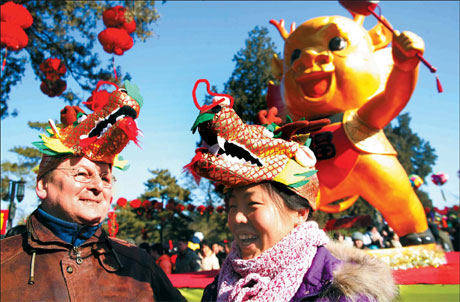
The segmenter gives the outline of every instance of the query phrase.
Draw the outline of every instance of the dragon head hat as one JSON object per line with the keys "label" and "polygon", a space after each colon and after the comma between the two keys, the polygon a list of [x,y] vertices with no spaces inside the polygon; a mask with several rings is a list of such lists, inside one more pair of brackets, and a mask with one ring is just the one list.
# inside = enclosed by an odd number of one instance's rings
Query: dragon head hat
{"label": "dragon head hat", "polygon": [[[41,140],[33,143],[43,155],[38,174],[38,178],[51,169],[46,166],[63,158],[75,156],[83,156],[94,161],[105,162],[123,170],[127,168],[126,161],[122,161],[118,156],[131,139],[137,144],[137,137],[140,133],[135,121],[139,114],[143,101],[137,86],[125,80],[125,88],[119,88],[115,83],[100,81],[92,95],[93,103],[91,107],[95,109],[93,113],[87,115],[79,106],[66,106],[61,111],[61,119],[62,127],[57,127],[51,118],[47,129],[48,135],[44,134],[39,135]],[[107,98],[97,98],[98,89],[104,84],[115,85],[115,90],[109,94]]]}
{"label": "dragon head hat", "polygon": [[[209,90],[208,80],[202,79],[196,82],[193,92],[194,102],[200,112],[192,128],[193,133],[198,129],[202,139],[202,147],[198,148],[193,159],[185,168],[192,173],[198,182],[200,177],[204,177],[228,187],[234,187],[267,181],[273,181],[281,183],[308,201],[314,210],[316,206],[316,199],[318,192],[318,181],[315,168],[316,159],[309,147],[308,133],[317,130],[330,122],[326,119],[311,122],[305,121],[292,122],[280,127],[273,123],[262,125],[248,125],[242,121],[232,108],[233,104],[233,98],[227,95],[214,93]],[[201,107],[197,102],[195,93],[197,87],[200,82],[205,82],[209,94],[214,96],[212,104]]]}

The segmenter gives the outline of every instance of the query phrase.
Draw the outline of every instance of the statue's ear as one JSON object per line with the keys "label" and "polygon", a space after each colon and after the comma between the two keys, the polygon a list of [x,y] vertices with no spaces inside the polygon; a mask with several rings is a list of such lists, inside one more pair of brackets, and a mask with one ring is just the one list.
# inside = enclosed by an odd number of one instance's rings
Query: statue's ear
{"label": "statue's ear", "polygon": [[[380,22],[378,22],[373,28],[368,31],[369,34],[372,40],[374,47],[374,51],[384,48],[390,44],[392,40],[392,32],[388,29]],[[380,18],[384,19],[389,25],[389,23],[383,16]]]}
{"label": "statue's ear", "polygon": [[279,58],[278,58],[277,54],[274,54],[272,59],[271,66],[272,75],[278,80],[281,80],[283,72],[283,63],[281,59]]}

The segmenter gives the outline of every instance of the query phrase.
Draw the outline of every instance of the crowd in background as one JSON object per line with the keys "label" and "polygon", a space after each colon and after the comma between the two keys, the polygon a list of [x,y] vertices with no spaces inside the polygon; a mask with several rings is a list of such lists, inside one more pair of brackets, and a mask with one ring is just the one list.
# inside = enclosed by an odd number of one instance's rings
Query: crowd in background
{"label": "crowd in background", "polygon": [[198,231],[198,236],[195,236],[189,241],[185,239],[179,241],[170,249],[169,245],[164,245],[160,243],[155,243],[151,245],[145,242],[140,244],[139,246],[151,254],[157,264],[166,274],[179,273],[184,273],[202,271],[219,270],[229,251],[228,243],[224,242],[212,242],[205,240]]}
{"label": "crowd in background", "polygon": [[[385,224],[380,229],[378,225],[369,226],[364,233],[358,231],[351,234],[351,236],[347,236],[337,230],[333,235],[333,239],[339,241],[345,242],[360,249],[371,249],[394,248],[402,247],[398,236],[391,227]],[[444,215],[445,216],[427,214],[427,218],[429,227],[435,239],[437,245],[447,252],[454,251],[460,251],[460,225],[459,220],[456,214]]]}

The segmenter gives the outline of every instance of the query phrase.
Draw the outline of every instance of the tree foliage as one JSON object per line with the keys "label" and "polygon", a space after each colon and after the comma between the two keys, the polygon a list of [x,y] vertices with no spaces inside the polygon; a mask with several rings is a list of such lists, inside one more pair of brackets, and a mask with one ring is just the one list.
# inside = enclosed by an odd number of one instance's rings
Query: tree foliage
{"label": "tree foliage", "polygon": [[[9,107],[9,96],[12,87],[16,86],[25,74],[26,66],[29,63],[36,77],[43,78],[38,67],[47,58],[53,57],[61,59],[67,67],[67,76],[73,79],[83,91],[91,92],[99,80],[110,80],[115,82],[113,68],[110,61],[102,62],[97,52],[102,49],[97,40],[97,34],[103,27],[102,14],[105,9],[118,5],[122,5],[128,8],[135,18],[137,27],[133,39],[143,41],[154,34],[150,27],[157,20],[159,16],[154,6],[155,1],[151,0],[147,1],[71,1],[23,0],[18,2],[28,9],[34,20],[33,25],[25,30],[30,42],[24,49],[17,52],[10,51],[7,56],[5,69],[2,73],[2,89],[0,103],[0,115],[3,119],[10,114]],[[83,101],[79,95],[81,94],[68,88],[61,98],[72,105],[78,105]],[[17,110],[13,110],[10,115],[17,116]],[[1,5],[7,1],[1,0]],[[119,68],[116,73],[122,73]]]}
{"label": "tree foliage", "polygon": [[233,108],[245,122],[255,124],[259,123],[257,115],[260,110],[267,109],[266,104],[266,95],[269,81],[275,81],[270,69],[272,57],[276,52],[276,48],[274,43],[268,35],[268,29],[265,27],[256,27],[249,32],[249,36],[245,43],[245,48],[240,49],[234,57],[235,67],[230,78],[224,86],[224,92],[234,97],[235,102]]}
{"label": "tree foliage", "polygon": [[[189,196],[190,192],[178,185],[176,178],[171,175],[169,170],[148,170],[154,175],[145,183],[146,191],[138,198],[141,206],[134,208],[128,205],[122,207],[118,206],[116,210],[117,218],[119,225],[119,233],[117,236],[124,239],[130,238],[138,242],[145,240],[151,242],[161,242],[165,243],[168,239],[176,240],[182,236],[190,237],[193,232],[188,226],[191,222],[191,218],[183,212],[187,204],[190,200]],[[178,208],[182,205],[182,209]]]}

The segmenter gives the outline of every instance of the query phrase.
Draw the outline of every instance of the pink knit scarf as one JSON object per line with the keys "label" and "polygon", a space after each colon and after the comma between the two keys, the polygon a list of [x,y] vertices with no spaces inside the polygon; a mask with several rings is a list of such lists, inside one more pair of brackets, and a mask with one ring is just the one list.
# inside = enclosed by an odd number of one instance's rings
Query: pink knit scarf
{"label": "pink knit scarf", "polygon": [[299,288],[303,278],[310,266],[319,246],[325,245],[329,240],[324,231],[320,230],[316,222],[311,221],[302,224],[295,228],[278,243],[254,259],[245,260],[241,259],[239,247],[233,242],[231,251],[223,264],[218,280],[218,294],[217,301],[289,301],[295,294]]}

